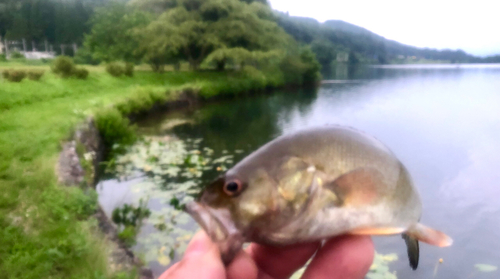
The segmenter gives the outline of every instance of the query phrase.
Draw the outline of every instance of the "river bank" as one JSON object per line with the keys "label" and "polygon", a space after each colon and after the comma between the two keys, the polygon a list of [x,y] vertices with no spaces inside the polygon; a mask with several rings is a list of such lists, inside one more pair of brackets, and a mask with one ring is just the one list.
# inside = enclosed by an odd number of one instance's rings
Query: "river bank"
{"label": "river bank", "polygon": [[[184,96],[189,96],[187,104],[194,100],[207,100],[224,96],[231,97],[287,85],[279,72],[263,73],[251,67],[239,72],[168,72],[163,74],[148,72],[136,72],[133,78],[125,77],[115,78],[102,71],[91,71],[87,80],[62,79],[47,71],[39,82],[25,80],[20,83],[1,82],[0,97],[0,197],[0,268],[2,275],[8,278],[124,278],[135,277],[137,273],[123,272],[111,269],[108,257],[109,243],[105,242],[94,214],[98,210],[97,195],[91,185],[96,177],[87,175],[84,179],[75,181],[78,187],[61,187],[55,169],[59,154],[67,141],[74,136],[77,125],[93,115],[104,144],[110,151],[117,144],[127,144],[134,140],[132,121],[145,111],[168,107]],[[80,152],[80,148],[76,145],[70,148]],[[82,169],[88,169],[88,165],[82,163]]]}

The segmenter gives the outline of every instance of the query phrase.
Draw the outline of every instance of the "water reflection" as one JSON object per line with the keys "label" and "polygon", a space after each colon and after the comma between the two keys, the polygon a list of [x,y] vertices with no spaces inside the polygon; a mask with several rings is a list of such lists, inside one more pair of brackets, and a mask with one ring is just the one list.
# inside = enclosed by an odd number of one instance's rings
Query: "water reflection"
{"label": "water reflection", "polygon": [[[484,273],[478,271],[474,264],[500,265],[500,203],[496,200],[500,194],[500,174],[498,170],[500,147],[500,66],[445,66],[431,67],[426,65],[400,67],[366,68],[351,71],[344,68],[335,69],[335,79],[357,79],[362,82],[354,84],[326,84],[316,92],[276,92],[276,94],[209,104],[196,110],[179,112],[149,119],[139,124],[145,134],[163,135],[172,133],[181,139],[191,139],[202,138],[199,148],[210,147],[214,152],[215,157],[233,153],[235,162],[276,136],[309,126],[319,126],[329,124],[341,124],[355,127],[373,135],[389,146],[407,167],[419,188],[424,206],[422,222],[430,226],[444,230],[454,238],[455,242],[451,248],[442,249],[421,244],[421,261],[417,271],[411,271],[408,266],[403,241],[398,237],[376,237],[376,249],[384,254],[396,252],[400,259],[391,264],[391,270],[395,270],[399,278],[498,278],[498,272]],[[103,204],[121,205],[115,196],[115,192],[107,190],[106,181],[100,199]],[[201,184],[217,176],[217,171],[212,170],[204,173]],[[178,126],[165,128],[165,121],[176,119]],[[157,274],[166,269],[156,261],[153,265]],[[155,200],[151,207],[161,208],[162,203]],[[440,257],[444,263],[439,264]]]}

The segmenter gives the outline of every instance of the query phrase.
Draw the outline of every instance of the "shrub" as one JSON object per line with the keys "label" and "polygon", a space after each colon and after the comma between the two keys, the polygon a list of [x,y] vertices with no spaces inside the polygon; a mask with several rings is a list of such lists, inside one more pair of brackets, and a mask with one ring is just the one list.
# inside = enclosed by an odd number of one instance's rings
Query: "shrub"
{"label": "shrub", "polygon": [[10,70],[4,70],[2,73],[2,77],[7,80],[8,79],[10,74]]}
{"label": "shrub", "polygon": [[126,63],[125,65],[124,74],[127,76],[132,77],[134,74],[134,64],[130,63]]}
{"label": "shrub", "polygon": [[89,73],[90,72],[86,69],[82,67],[76,67],[73,72],[73,74],[76,78],[81,79],[86,79],[88,77]]}
{"label": "shrub", "polygon": [[133,143],[136,139],[136,135],[134,129],[129,125],[130,123],[128,119],[122,116],[122,115],[116,108],[106,109],[97,113],[95,118],[95,122],[101,136],[102,136],[104,144],[109,151],[115,144],[124,145]]}
{"label": "shrub", "polygon": [[32,70],[27,73],[29,79],[31,80],[38,81],[43,76],[45,71],[43,70]]}
{"label": "shrub", "polygon": [[308,85],[314,84],[320,80],[321,80],[320,69],[321,71],[321,65],[317,60],[315,55],[309,47],[308,47],[301,49],[300,57],[301,61],[305,64],[304,70],[302,76],[303,80],[303,84]]}
{"label": "shrub", "polygon": [[119,63],[117,62],[111,62],[106,65],[106,71],[111,75],[115,77],[118,77],[124,74],[126,68]]}
{"label": "shrub", "polygon": [[0,54],[0,62],[4,62],[7,61],[6,56],[5,54]]}
{"label": "shrub", "polygon": [[27,76],[26,71],[22,70],[10,70],[7,79],[12,82],[20,82]]}
{"label": "shrub", "polygon": [[58,56],[54,61],[52,70],[54,73],[59,75],[64,78],[68,78],[74,74],[75,66],[73,61],[70,57],[64,56]]}
{"label": "shrub", "polygon": [[74,59],[75,64],[77,64],[98,65],[101,61],[99,60],[94,58],[91,51],[87,48],[86,47],[79,49],[74,57]]}
{"label": "shrub", "polygon": [[40,61],[44,64],[48,64],[52,63],[54,59],[50,58],[41,58]]}
{"label": "shrub", "polygon": [[265,75],[260,71],[254,67],[252,66],[247,65],[243,67],[242,71],[245,77],[248,78],[251,82],[250,87],[255,90],[260,90],[265,89],[267,83]]}
{"label": "shrub", "polygon": [[15,51],[11,53],[10,56],[13,59],[23,59],[26,57],[23,54],[17,51]]}

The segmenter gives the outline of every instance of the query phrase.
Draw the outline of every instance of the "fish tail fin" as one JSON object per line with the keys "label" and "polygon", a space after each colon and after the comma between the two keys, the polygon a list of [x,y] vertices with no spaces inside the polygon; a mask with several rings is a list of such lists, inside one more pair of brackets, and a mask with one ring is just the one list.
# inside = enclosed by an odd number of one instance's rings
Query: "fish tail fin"
{"label": "fish tail fin", "polygon": [[431,228],[419,223],[416,223],[409,228],[405,233],[410,237],[428,244],[440,247],[446,247],[452,245],[453,241],[451,238],[442,232]]}
{"label": "fish tail fin", "polygon": [[410,265],[413,270],[416,270],[418,266],[419,260],[419,244],[418,240],[412,237],[405,233],[401,235],[405,241],[407,248],[407,252],[409,260]]}

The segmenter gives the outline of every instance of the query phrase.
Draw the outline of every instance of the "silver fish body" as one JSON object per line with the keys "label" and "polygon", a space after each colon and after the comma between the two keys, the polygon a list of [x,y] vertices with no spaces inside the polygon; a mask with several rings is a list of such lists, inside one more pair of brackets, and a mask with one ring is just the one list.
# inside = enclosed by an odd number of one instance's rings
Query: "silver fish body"
{"label": "silver fish body", "polygon": [[241,247],[242,243],[249,241],[272,245],[286,245],[330,238],[342,234],[356,234],[383,235],[404,234],[412,267],[418,266],[418,239],[440,247],[450,245],[452,240],[442,233],[419,224],[422,208],[418,193],[407,170],[391,151],[375,138],[350,128],[334,126],[307,129],[279,137],[263,146],[237,164],[205,189],[196,203],[188,204],[187,210],[220,246],[224,260],[229,261]]}

